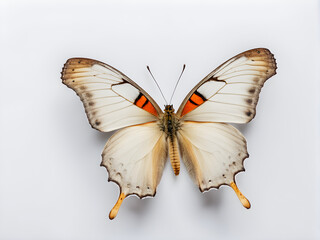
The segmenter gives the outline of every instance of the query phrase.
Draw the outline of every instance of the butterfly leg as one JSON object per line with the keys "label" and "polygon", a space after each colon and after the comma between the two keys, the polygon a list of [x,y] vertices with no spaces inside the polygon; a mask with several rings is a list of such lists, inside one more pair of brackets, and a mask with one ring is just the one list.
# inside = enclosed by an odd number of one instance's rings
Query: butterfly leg
{"label": "butterfly leg", "polygon": [[235,182],[232,181],[230,184],[230,185],[235,192],[240,201],[245,208],[249,209],[251,206],[250,202],[249,201],[240,191],[237,186]]}
{"label": "butterfly leg", "polygon": [[109,219],[111,220],[115,218],[116,217],[120,207],[122,203],[126,196],[124,193],[120,193],[119,197],[116,203],[112,209],[109,214]]}

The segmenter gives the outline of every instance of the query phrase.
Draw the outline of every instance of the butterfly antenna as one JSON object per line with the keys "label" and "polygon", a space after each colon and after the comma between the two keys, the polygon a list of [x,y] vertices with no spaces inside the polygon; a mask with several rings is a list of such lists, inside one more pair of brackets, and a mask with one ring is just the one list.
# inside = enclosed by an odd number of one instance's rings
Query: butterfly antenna
{"label": "butterfly antenna", "polygon": [[166,103],[167,106],[168,104],[159,86],[152,73],[148,65],[147,68],[147,69],[152,77],[158,88],[163,98]]}
{"label": "butterfly antenna", "polygon": [[182,71],[177,81],[173,91],[172,95],[170,99],[169,104],[171,104],[171,101],[175,92],[179,82],[183,73],[185,69],[186,65],[184,63]]}

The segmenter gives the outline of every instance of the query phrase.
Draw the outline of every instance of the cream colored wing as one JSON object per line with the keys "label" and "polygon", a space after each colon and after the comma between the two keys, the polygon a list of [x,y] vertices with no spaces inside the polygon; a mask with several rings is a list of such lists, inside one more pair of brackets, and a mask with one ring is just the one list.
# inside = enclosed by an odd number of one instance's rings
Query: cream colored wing
{"label": "cream colored wing", "polygon": [[220,66],[212,72],[197,85],[187,96],[182,103],[177,113],[177,115],[186,121],[199,121],[245,123],[249,122],[255,115],[256,107],[261,89],[267,79],[276,74],[276,62],[269,49],[259,48],[244,52],[232,58]]}
{"label": "cream colored wing", "polygon": [[134,194],[142,198],[148,196],[154,196],[156,193],[156,188],[159,183],[167,157],[167,146],[164,132],[160,131],[159,127],[157,123],[148,123],[140,125],[124,128],[115,133],[108,141],[105,147],[102,155],[103,159],[101,165],[106,167],[109,174],[109,181],[112,181],[118,184],[120,188],[120,194],[119,199],[115,206],[110,213],[109,217],[112,219],[115,217],[124,198],[132,194]]}
{"label": "cream colored wing", "polygon": [[111,66],[95,60],[82,58],[72,58],[67,61],[63,68],[61,77],[64,84],[74,90],[81,99],[84,105],[88,119],[92,127],[100,131],[106,132],[124,127],[153,121],[157,120],[162,111],[156,103],[144,90],[122,73]]}
{"label": "cream colored wing", "polygon": [[235,190],[239,198],[245,207],[250,208],[250,203],[243,196],[237,188],[235,182],[235,176],[239,171],[244,171],[243,160],[249,156],[247,152],[246,141],[242,134],[235,128],[229,124],[221,123],[183,122],[178,134],[177,133],[181,155],[186,167],[193,180],[199,187],[200,191],[206,191],[212,188],[218,188],[222,185],[229,185]]}

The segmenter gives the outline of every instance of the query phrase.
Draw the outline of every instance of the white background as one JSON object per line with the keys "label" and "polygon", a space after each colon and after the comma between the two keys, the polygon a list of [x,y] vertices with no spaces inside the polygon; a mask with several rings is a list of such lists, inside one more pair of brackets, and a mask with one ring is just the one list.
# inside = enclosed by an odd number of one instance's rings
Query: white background
{"label": "white background", "polygon": [[[319,98],[319,6],[317,1],[235,1],[213,1],[135,2],[67,2],[63,1],[46,3],[6,1],[0,3],[0,216],[0,239],[226,239],[320,239],[319,198]],[[187,93],[199,81],[222,62],[241,52],[256,47],[267,47],[274,53],[278,64],[278,74],[268,80],[261,93],[255,119],[245,126],[238,127],[247,138],[250,158],[245,161],[246,172],[236,176],[238,186],[251,202],[252,207],[249,211],[243,208],[231,188],[225,187],[202,194],[190,179],[183,166],[179,177],[175,177],[168,163],[155,197],[142,200],[135,197],[126,198],[116,219],[111,222],[107,217],[119,194],[118,186],[107,182],[107,171],[100,166],[102,148],[110,135],[90,128],[81,102],[75,93],[61,83],[60,72],[65,61],[71,57],[88,57],[108,63],[123,72],[148,91],[162,107],[164,102],[144,66],[149,64],[168,100],[184,63],[187,67],[173,100],[176,110]]]}

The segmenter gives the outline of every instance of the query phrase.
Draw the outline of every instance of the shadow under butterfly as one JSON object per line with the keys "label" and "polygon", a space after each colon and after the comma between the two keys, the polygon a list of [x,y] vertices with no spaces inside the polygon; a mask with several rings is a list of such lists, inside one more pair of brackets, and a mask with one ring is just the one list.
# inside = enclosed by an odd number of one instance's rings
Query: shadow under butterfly
{"label": "shadow under butterfly", "polygon": [[95,60],[83,58],[71,58],[64,65],[61,78],[64,84],[75,91],[82,101],[90,124],[94,128],[102,132],[107,132],[120,129],[111,136],[107,142],[102,154],[102,166],[106,167],[109,175],[108,180],[116,183],[120,188],[120,194],[118,200],[109,215],[110,220],[115,218],[124,199],[128,196],[134,194],[141,198],[155,195],[168,155],[175,175],[179,175],[180,169],[180,156],[183,161],[189,174],[202,193],[212,188],[218,188],[222,185],[227,185],[232,188],[245,208],[250,208],[250,203],[239,190],[235,182],[235,175],[239,172],[244,171],[243,161],[248,157],[246,139],[235,127],[225,122],[240,124],[248,123],[254,118],[260,91],[267,79],[276,74],[276,62],[274,56],[268,49],[258,48],[243,52],[228,60],[209,74],[192,89],[186,97],[177,111],[168,103],[163,112],[157,104],[142,88],[121,72],[106,64]]}

